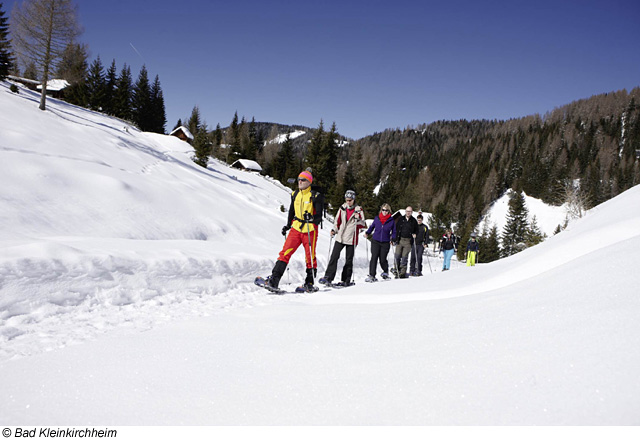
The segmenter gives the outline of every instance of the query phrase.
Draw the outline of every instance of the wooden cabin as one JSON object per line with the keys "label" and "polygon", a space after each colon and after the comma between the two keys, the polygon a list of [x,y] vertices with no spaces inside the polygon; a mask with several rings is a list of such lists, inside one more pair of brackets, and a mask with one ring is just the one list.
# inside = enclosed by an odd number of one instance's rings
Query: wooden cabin
{"label": "wooden cabin", "polygon": [[170,133],[170,136],[175,136],[184,141],[189,143],[193,141],[194,137],[192,133],[191,133],[189,129],[183,126],[179,126]]}
{"label": "wooden cabin", "polygon": [[241,159],[237,160],[231,164],[232,167],[241,169],[246,171],[261,172],[262,170],[261,166],[256,162],[252,160],[244,159]]}

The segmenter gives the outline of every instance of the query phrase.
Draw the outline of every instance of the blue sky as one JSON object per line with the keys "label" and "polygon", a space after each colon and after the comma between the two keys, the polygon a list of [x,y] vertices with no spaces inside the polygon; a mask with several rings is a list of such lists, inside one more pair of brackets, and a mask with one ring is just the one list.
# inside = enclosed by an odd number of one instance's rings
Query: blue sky
{"label": "blue sky", "polygon": [[[115,59],[119,71],[124,62],[130,65],[135,80],[144,62],[151,76],[160,75],[167,112],[167,130],[172,129],[178,118],[187,118],[196,104],[209,127],[228,126],[235,112],[251,120],[317,127],[322,118],[326,127],[335,122],[340,133],[356,139],[386,129],[452,119],[505,119],[546,112],[572,101],[607,92],[640,86],[640,0],[568,1],[376,1],[220,1],[112,0],[107,2],[85,0],[78,2],[80,23],[86,28],[80,40],[89,45],[91,61],[99,54],[106,67]],[[14,1],[5,1],[5,12],[10,12]]]}

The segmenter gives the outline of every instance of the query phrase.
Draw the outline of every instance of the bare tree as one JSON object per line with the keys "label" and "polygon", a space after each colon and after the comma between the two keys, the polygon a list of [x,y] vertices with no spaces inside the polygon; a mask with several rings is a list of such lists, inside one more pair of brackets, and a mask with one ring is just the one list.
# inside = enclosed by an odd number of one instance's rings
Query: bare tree
{"label": "bare tree", "polygon": [[16,3],[11,14],[11,25],[15,48],[22,63],[35,62],[42,70],[42,92],[39,109],[46,110],[46,91],[49,78],[49,72],[55,69],[56,64],[69,44],[82,32],[77,20],[77,8],[71,0],[26,0],[21,3]]}
{"label": "bare tree", "polygon": [[567,179],[565,179],[557,185],[556,195],[558,202],[564,205],[568,218],[575,219],[583,217],[588,209],[588,207],[592,205],[589,195],[585,192],[580,190],[580,182]]}

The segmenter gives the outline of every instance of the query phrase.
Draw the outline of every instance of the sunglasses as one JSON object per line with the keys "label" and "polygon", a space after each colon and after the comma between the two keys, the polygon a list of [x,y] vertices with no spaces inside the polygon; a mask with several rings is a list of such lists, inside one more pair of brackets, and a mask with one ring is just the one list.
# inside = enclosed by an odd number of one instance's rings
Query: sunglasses
{"label": "sunglasses", "polygon": [[307,182],[308,180],[303,178],[299,178],[298,181],[299,182]]}
{"label": "sunglasses", "polygon": [[381,209],[382,212],[391,212],[387,209]]}

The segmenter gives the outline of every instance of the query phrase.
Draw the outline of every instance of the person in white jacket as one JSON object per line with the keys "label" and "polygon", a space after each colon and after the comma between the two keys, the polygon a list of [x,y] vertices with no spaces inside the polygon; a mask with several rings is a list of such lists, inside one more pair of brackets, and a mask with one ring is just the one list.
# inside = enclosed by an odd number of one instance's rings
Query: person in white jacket
{"label": "person in white jacket", "polygon": [[331,285],[336,274],[338,261],[342,250],[346,247],[346,258],[341,277],[342,281],[336,285],[348,286],[352,284],[351,280],[353,271],[353,259],[358,240],[359,231],[366,227],[365,217],[362,208],[355,203],[356,194],[352,189],[345,192],[345,203],[340,207],[336,216],[334,226],[331,231],[332,237],[335,237],[335,243],[324,277],[318,281],[323,284]]}

